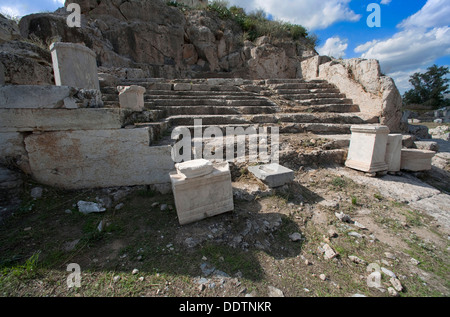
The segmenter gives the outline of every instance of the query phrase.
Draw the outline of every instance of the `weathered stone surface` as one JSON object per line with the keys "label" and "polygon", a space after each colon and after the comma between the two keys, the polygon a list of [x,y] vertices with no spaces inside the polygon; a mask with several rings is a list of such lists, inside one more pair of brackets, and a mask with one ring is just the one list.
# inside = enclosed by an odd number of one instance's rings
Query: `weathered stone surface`
{"label": "weathered stone surface", "polygon": [[140,86],[133,85],[131,86],[121,86],[117,87],[119,94],[119,99],[120,107],[124,109],[128,109],[134,111],[143,111],[145,106],[144,101],[144,94],[146,90],[145,88]]}
{"label": "weathered stone surface", "polygon": [[45,131],[75,130],[108,129],[121,129],[124,118],[125,112],[119,109],[101,109],[0,109],[0,132],[7,132]]}
{"label": "weathered stone surface", "polygon": [[302,77],[306,80],[312,80],[317,79],[318,76],[319,78],[319,67],[320,65],[331,61],[331,60],[332,59],[327,56],[315,56],[305,60],[301,62]]}
{"label": "weathered stone surface", "polygon": [[385,161],[386,149],[388,138],[389,130],[386,126],[374,125],[359,125],[351,127],[352,134],[350,144],[348,156],[347,160],[344,164],[348,167],[370,173],[380,171],[385,171],[389,168]]}
{"label": "weathered stone surface", "polygon": [[33,134],[25,138],[25,144],[29,156],[32,175],[36,180],[43,184],[71,189],[144,185],[155,184],[162,184],[170,182],[169,172],[174,170],[174,164],[171,158],[171,146],[150,147],[149,132],[148,128],[135,129],[90,130],[51,132],[39,134]]}
{"label": "weathered stone surface", "polygon": [[402,136],[401,134],[389,134],[387,143],[385,161],[388,166],[388,171],[391,172],[395,172],[400,171],[401,163]]}
{"label": "weathered stone surface", "polygon": [[307,78],[313,78],[316,65],[319,64],[318,79],[324,79],[333,84],[343,93],[355,103],[359,105],[361,112],[368,114],[377,115],[381,117],[381,124],[388,126],[391,132],[400,132],[402,115],[401,109],[402,103],[401,96],[392,79],[381,75],[378,61],[361,59],[335,60],[321,64],[318,62],[317,57],[311,57],[311,61],[307,60],[302,63]]}
{"label": "weathered stone surface", "polygon": [[4,67],[4,80],[6,84],[23,85],[50,85],[54,84],[53,75],[53,71],[51,63],[51,57],[50,53],[37,45],[32,43],[18,40],[19,41],[11,41],[0,44],[0,62]]}
{"label": "weathered stone surface", "polygon": [[203,159],[197,159],[199,160],[194,160],[176,164],[175,166],[179,174],[180,174],[184,175],[187,179],[192,178],[194,178],[202,176],[209,174],[213,171],[214,167],[212,163],[210,161]]}
{"label": "weathered stone surface", "polygon": [[96,58],[96,54],[86,46],[72,43],[66,43],[56,42],[51,45],[50,49],[52,56],[55,78],[55,82],[57,86],[69,86],[78,88],[93,89],[100,90]]}
{"label": "weathered stone surface", "polygon": [[181,174],[174,172],[169,175],[172,183],[172,189],[174,194],[179,223],[183,225],[234,210],[233,194],[231,182],[231,175],[228,162],[219,164],[215,164],[213,171],[206,175],[190,179]]}
{"label": "weathered stone surface", "polygon": [[24,144],[24,137],[22,133],[14,132],[0,132],[0,160],[1,160],[7,157],[11,157],[15,158],[16,157],[25,156],[26,152]]}
{"label": "weathered stone surface", "polygon": [[65,86],[45,86],[15,85],[13,86],[8,86],[0,87],[0,108],[8,109],[21,108],[21,109],[28,108],[32,108],[36,109],[41,108],[77,108],[75,96],[77,92],[76,88]]}
{"label": "weathered stone surface", "polygon": [[415,149],[402,149],[401,154],[401,169],[412,171],[420,171],[431,170],[431,165],[432,159],[437,152],[432,151]]}
{"label": "weathered stone surface", "polygon": [[270,164],[255,166],[249,166],[248,169],[253,175],[261,180],[265,183],[270,187],[273,188],[282,186],[294,180],[294,171],[275,163]]}
{"label": "weathered stone surface", "polygon": [[8,19],[1,14],[0,15],[0,43],[8,41],[16,40],[16,39],[20,38],[20,31],[18,26],[16,22]]}
{"label": "weathered stone surface", "polygon": [[2,63],[0,61],[0,86],[5,84],[5,69]]}

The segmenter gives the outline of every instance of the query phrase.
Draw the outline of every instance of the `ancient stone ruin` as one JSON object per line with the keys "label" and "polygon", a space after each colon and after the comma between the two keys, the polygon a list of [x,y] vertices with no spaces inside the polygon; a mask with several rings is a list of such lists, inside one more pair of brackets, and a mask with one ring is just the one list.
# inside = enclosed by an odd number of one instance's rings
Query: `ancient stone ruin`
{"label": "ancient stone ruin", "polygon": [[[423,153],[423,166],[417,167],[416,151],[401,149],[401,136],[388,143],[388,133],[406,133],[407,126],[402,120],[401,97],[392,79],[382,75],[378,61],[360,59],[338,60],[318,55],[314,49],[301,41],[296,42],[263,36],[253,41],[242,41],[242,32],[232,21],[222,20],[212,13],[204,10],[191,10],[184,13],[162,1],[65,1],[81,4],[82,28],[69,28],[66,24],[67,12],[63,9],[50,13],[33,14],[22,18],[19,24],[1,30],[0,97],[0,161],[7,166],[15,166],[42,184],[69,189],[149,185],[163,192],[173,190],[181,202],[177,202],[177,211],[193,212],[183,223],[198,219],[195,214],[215,214],[232,209],[230,172],[227,167],[218,167],[194,181],[176,172],[171,150],[177,140],[171,138],[172,131],[179,126],[193,132],[195,120],[201,120],[204,129],[217,126],[225,138],[227,128],[278,128],[281,137],[280,164],[291,179],[291,171],[308,164],[339,164],[351,167],[366,166],[360,170],[368,172],[399,171],[399,163],[413,170],[429,169],[430,153]],[[214,181],[215,176],[223,180],[214,184],[223,194],[223,208],[207,213],[208,197],[203,197],[202,206],[191,206],[185,201],[188,194],[202,184],[204,178]],[[319,151],[299,154],[289,140],[310,139],[325,139],[325,146]],[[377,132],[358,143],[351,132],[364,133],[367,129]],[[192,7],[204,5],[208,1],[176,1]],[[211,145],[214,139],[203,138],[202,146]],[[379,140],[381,130],[384,140]]]}

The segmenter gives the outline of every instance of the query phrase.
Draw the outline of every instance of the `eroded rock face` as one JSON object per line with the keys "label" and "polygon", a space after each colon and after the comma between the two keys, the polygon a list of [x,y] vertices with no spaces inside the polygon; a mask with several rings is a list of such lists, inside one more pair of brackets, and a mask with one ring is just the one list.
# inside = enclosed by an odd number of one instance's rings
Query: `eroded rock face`
{"label": "eroded rock face", "polygon": [[15,21],[7,19],[7,18],[0,14],[0,43],[13,40],[20,38],[20,32],[17,24]]}
{"label": "eroded rock face", "polygon": [[335,85],[343,93],[357,104],[363,113],[379,116],[381,124],[388,126],[391,132],[405,132],[405,127],[402,123],[402,99],[393,79],[382,74],[377,60],[368,60],[357,58],[346,60],[331,60],[326,57],[315,56],[306,60],[301,63],[302,72],[304,79],[323,79]]}
{"label": "eroded rock face", "polygon": [[243,77],[255,79],[264,78],[293,78],[300,75],[299,62],[307,56],[317,55],[315,51],[300,43],[294,43],[290,40],[279,40],[275,43],[267,38],[258,39],[254,43],[248,42],[244,43],[242,30],[233,20],[221,20],[216,13],[205,10],[190,10],[183,12],[179,8],[168,6],[164,0],[145,1],[141,0],[66,0],[66,6],[71,3],[79,3],[82,14],[82,28],[69,28],[66,23],[66,18],[71,13],[62,8],[52,13],[35,14],[24,17],[20,23],[21,35],[28,38],[35,37],[46,43],[55,41],[82,43],[96,53],[98,66],[110,68],[129,68],[140,69],[144,72],[143,77],[181,78],[186,77],[209,77],[217,73],[226,73],[225,77]]}

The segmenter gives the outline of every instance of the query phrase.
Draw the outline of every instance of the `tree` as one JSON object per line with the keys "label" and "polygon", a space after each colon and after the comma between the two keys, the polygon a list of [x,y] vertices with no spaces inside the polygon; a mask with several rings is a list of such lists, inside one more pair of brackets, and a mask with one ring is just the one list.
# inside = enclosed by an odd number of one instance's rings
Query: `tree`
{"label": "tree", "polygon": [[444,99],[444,94],[449,93],[449,85],[447,84],[450,80],[446,77],[450,72],[448,67],[433,65],[434,66],[429,67],[425,73],[416,73],[411,76],[409,81],[413,86],[414,88],[405,92],[403,99],[404,105],[417,104],[421,104],[429,108],[437,109],[449,105],[449,101]]}

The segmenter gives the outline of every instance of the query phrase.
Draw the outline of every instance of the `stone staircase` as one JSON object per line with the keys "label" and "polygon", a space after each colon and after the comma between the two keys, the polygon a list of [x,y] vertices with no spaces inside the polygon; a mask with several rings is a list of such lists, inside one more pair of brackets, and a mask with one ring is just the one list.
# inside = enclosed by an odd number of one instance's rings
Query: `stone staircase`
{"label": "stone staircase", "polygon": [[[324,81],[319,80],[307,81],[299,79],[246,80],[238,79],[179,79],[175,80],[157,79],[137,79],[135,80],[121,80],[120,86],[136,85],[145,87],[145,112],[133,114],[128,121],[130,125],[151,127],[153,144],[172,144],[176,141],[170,140],[171,131],[176,127],[186,127],[193,130],[195,119],[202,119],[203,130],[210,126],[220,127],[224,135],[227,127],[252,127],[279,126],[282,142],[287,139],[292,140],[292,134],[298,135],[298,139],[324,138],[339,141],[327,149],[344,148],[350,138],[350,127],[355,124],[378,123],[378,117],[368,117],[359,112],[359,107],[344,95],[334,86]],[[105,107],[119,107],[117,87],[104,87],[102,91]]]}

